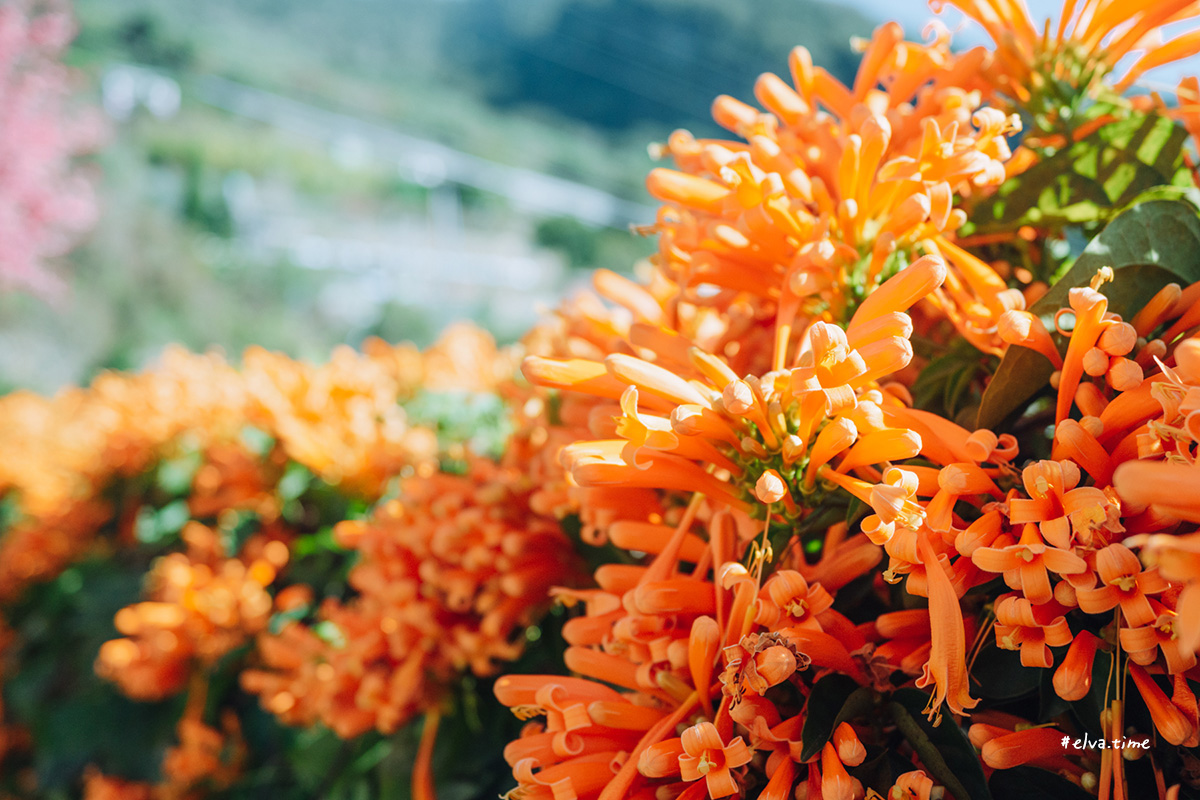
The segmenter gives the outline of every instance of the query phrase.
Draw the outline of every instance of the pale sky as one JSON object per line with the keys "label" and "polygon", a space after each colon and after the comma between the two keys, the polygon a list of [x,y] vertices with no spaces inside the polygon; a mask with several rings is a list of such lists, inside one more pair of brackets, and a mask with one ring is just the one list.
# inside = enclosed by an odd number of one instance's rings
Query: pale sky
{"label": "pale sky", "polygon": [[[967,47],[988,42],[988,38],[977,24],[965,18],[957,9],[949,7],[940,15],[935,15],[922,0],[840,0],[846,5],[856,7],[869,17],[880,20],[895,19],[903,25],[909,39],[919,38],[924,25],[932,19],[939,19],[955,34],[953,40],[958,46]],[[1195,56],[1184,61],[1148,73],[1148,79],[1154,82],[1154,89],[1170,94],[1181,76],[1200,74],[1200,56]],[[1061,0],[1025,0],[1036,24],[1048,17],[1056,20],[1063,4]],[[1199,21],[1167,27],[1164,31],[1167,40],[1198,25]]]}

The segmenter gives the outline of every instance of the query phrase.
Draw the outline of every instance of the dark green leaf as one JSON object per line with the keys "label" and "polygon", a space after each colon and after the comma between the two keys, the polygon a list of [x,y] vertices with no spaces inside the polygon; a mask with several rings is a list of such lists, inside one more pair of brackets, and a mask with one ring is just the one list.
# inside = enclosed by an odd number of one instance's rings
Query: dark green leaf
{"label": "dark green leaf", "polygon": [[[1167,283],[1177,282],[1184,286],[1200,280],[1200,221],[1194,208],[1188,202],[1157,200],[1131,207],[1114,218],[1102,232],[1091,241],[1069,271],[1029,310],[1041,318],[1049,330],[1053,330],[1053,318],[1058,309],[1067,305],[1069,289],[1089,284],[1099,268],[1107,266],[1114,270],[1115,280],[1100,288],[1109,299],[1109,311],[1129,318]],[[1048,385],[1054,367],[1043,356],[1026,348],[1014,346],[1009,349],[984,393],[976,424],[980,428],[996,428],[1007,416]]]}
{"label": "dark green leaf", "polygon": [[1092,672],[1092,684],[1087,695],[1080,699],[1071,703],[1072,710],[1079,721],[1082,731],[1096,739],[1102,736],[1101,714],[1106,705],[1105,700],[1113,696],[1107,685],[1112,664],[1112,655],[1102,650],[1095,654]]}
{"label": "dark green leaf", "polygon": [[994,641],[989,641],[982,648],[971,669],[972,692],[990,700],[1010,700],[1030,694],[1037,690],[1043,669],[1022,667],[1018,652],[996,648]]}
{"label": "dark green leaf", "polygon": [[929,695],[916,689],[900,689],[893,694],[889,709],[901,733],[913,748],[936,781],[944,785],[955,797],[973,800],[990,800],[991,796],[978,755],[964,732],[947,713],[936,728],[927,720],[923,711],[929,699]]}
{"label": "dark green leaf", "polygon": [[931,359],[921,371],[912,388],[915,406],[951,419],[961,407],[974,399],[969,392],[972,385],[979,379],[988,374],[995,361],[961,338],[941,354]]}
{"label": "dark green leaf", "polygon": [[[1069,711],[1070,703],[1059,696],[1053,685],[1054,669],[1041,669],[1033,671],[1040,672],[1038,722],[1045,723]],[[1052,648],[1053,664],[1061,664],[1067,652],[1067,647]]]}
{"label": "dark green leaf", "polygon": [[1091,796],[1079,786],[1052,772],[1034,767],[1021,766],[1008,769],[995,771],[989,782],[989,787],[995,800],[1090,800]]}
{"label": "dark green leaf", "polygon": [[342,741],[330,730],[319,726],[300,732],[297,737],[296,746],[290,755],[292,760],[291,766],[294,774],[303,787],[311,793],[326,783],[331,773],[344,767],[348,743]]}
{"label": "dark green leaf", "polygon": [[886,797],[898,777],[913,769],[913,764],[894,749],[868,745],[866,758],[859,766],[848,769],[849,774],[860,781],[865,788],[871,789]]}
{"label": "dark green leaf", "polygon": [[[829,740],[835,728],[841,721],[863,714],[870,709],[872,702],[870,690],[859,687],[855,681],[844,675],[832,674],[822,678],[815,683],[808,701],[807,715],[802,731],[802,747],[801,760],[805,761],[817,755]],[[843,712],[848,713],[846,717],[842,716]]]}

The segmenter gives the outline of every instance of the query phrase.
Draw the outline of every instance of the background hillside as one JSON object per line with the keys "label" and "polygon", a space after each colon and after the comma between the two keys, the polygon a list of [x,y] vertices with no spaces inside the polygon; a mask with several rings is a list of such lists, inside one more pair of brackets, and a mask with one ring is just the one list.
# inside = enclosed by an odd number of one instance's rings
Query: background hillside
{"label": "background hillside", "polygon": [[646,145],[683,126],[702,136],[719,134],[707,115],[713,97],[722,92],[749,99],[755,77],[766,69],[786,74],[786,53],[800,43],[845,80],[857,62],[849,38],[868,33],[873,24],[848,9],[801,0],[429,0],[77,0],[80,31],[70,55],[95,103],[103,103],[111,118],[109,144],[97,160],[103,219],[66,266],[73,292],[53,307],[28,297],[0,296],[0,389],[26,385],[46,392],[107,367],[138,368],[174,341],[196,350],[219,346],[233,355],[253,343],[322,361],[333,345],[374,334],[426,343],[453,317],[474,317],[506,340],[515,336],[576,281],[581,269],[602,266],[628,272],[653,244],[628,234],[628,223],[649,221],[653,207],[641,183],[651,164]]}

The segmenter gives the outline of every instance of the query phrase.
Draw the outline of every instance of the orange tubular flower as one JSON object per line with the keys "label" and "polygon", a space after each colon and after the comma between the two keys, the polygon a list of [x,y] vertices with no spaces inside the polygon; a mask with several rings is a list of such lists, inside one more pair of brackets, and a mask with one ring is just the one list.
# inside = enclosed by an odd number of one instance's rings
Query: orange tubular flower
{"label": "orange tubular flower", "polygon": [[1136,664],[1130,664],[1129,669],[1130,676],[1148,708],[1155,726],[1164,739],[1173,745],[1181,745],[1195,734],[1195,727],[1180,710],[1171,701],[1144,668]]}
{"label": "orange tubular flower", "polygon": [[1055,673],[1053,679],[1053,685],[1057,694],[1065,700],[1076,701],[1086,696],[1091,689],[1094,658],[1101,641],[1098,637],[1088,631],[1080,631],[1074,638],[1062,663]]}
{"label": "orange tubular flower", "polygon": [[[422,355],[410,346],[393,346],[377,341],[368,343],[369,355],[340,348],[328,364],[317,368],[252,348],[239,371],[216,355],[195,355],[170,347],[155,366],[140,374],[103,373],[86,388],[65,391],[48,400],[21,391],[0,398],[0,414],[8,423],[0,433],[0,491],[18,497],[23,519],[0,539],[0,599],[10,601],[31,582],[50,579],[89,550],[105,523],[116,523],[122,545],[130,541],[135,507],[113,507],[100,496],[112,482],[140,474],[160,461],[195,449],[204,457],[187,502],[193,515],[215,515],[228,508],[251,508],[267,520],[279,513],[272,488],[288,456],[311,469],[329,482],[370,500],[377,498],[390,478],[403,467],[429,471],[437,447],[432,431],[410,428],[398,401],[413,396],[426,373]],[[491,390],[512,358],[499,353],[486,334],[470,328],[470,347],[463,347],[461,326],[430,352],[451,343],[461,363],[486,362],[492,375],[483,383]],[[265,458],[249,457],[240,437],[249,426],[279,443]]]}
{"label": "orange tubular flower", "polygon": [[740,736],[725,744],[715,726],[708,722],[703,722],[686,729],[682,736],[683,754],[678,757],[681,777],[686,781],[705,780],[711,798],[721,798],[737,793],[739,789],[731,771],[746,764],[752,759],[753,753],[745,744]]}
{"label": "orange tubular flower", "polygon": [[994,769],[1007,769],[1026,764],[1035,764],[1054,768],[1066,761],[1061,743],[1063,736],[1063,731],[1053,728],[1033,727],[991,738],[981,747],[981,756],[984,763]]}
{"label": "orange tubular flower", "polygon": [[116,683],[130,697],[146,700],[159,700],[182,689],[195,665],[210,666],[265,628],[273,605],[266,590],[288,558],[287,545],[275,539],[263,546],[264,558],[225,559],[216,533],[198,523],[190,523],[182,535],[191,545],[189,554],[171,554],[160,559],[149,574],[152,600],[124,608],[115,617],[115,627],[128,637],[107,642],[101,647],[96,663],[97,674]]}
{"label": "orange tubular flower", "polygon": [[1022,665],[1028,667],[1050,667],[1053,661],[1049,647],[1065,645],[1071,642],[1072,636],[1068,625],[1063,615],[1068,609],[1053,601],[1040,605],[1034,605],[1027,599],[1013,595],[1007,595],[998,599],[995,604],[996,624],[995,629],[997,646],[1003,649],[1020,650]]}
{"label": "orange tubular flower", "polygon": [[1020,590],[1031,603],[1039,605],[1049,602],[1053,596],[1049,579],[1048,570],[1060,575],[1083,573],[1087,567],[1086,563],[1072,552],[1046,545],[1036,525],[1027,522],[1023,529],[1020,541],[1016,544],[1001,548],[983,547],[974,551],[970,558],[976,565],[989,572],[1003,572],[1006,582],[1011,588]]}
{"label": "orange tubular flower", "polygon": [[893,788],[888,796],[889,800],[896,798],[903,800],[934,800],[935,787],[933,781],[921,769],[900,774],[897,778]]}
{"label": "orange tubular flower", "polygon": [[959,602],[952,586],[929,542],[928,536],[922,533],[918,537],[918,549],[928,575],[932,649],[929,660],[917,685],[923,687],[931,684],[935,687],[926,711],[936,723],[941,717],[940,706],[944,701],[955,714],[964,714],[979,701],[970,697],[965,658],[965,635]]}
{"label": "orange tubular flower", "polygon": [[1195,650],[1183,650],[1176,629],[1179,619],[1177,615],[1165,609],[1157,603],[1152,603],[1153,610],[1158,614],[1149,624],[1138,627],[1132,626],[1122,628],[1119,633],[1119,639],[1122,647],[1136,663],[1148,665],[1154,662],[1161,648],[1167,668],[1171,674],[1179,674],[1193,667],[1197,660]]}
{"label": "orange tubular flower", "polygon": [[1097,552],[1096,565],[1102,586],[1090,589],[1080,588],[1077,593],[1080,608],[1087,613],[1098,614],[1106,612],[1119,604],[1126,620],[1131,627],[1145,626],[1153,622],[1156,616],[1150,604],[1149,595],[1161,593],[1167,589],[1167,582],[1154,570],[1144,570],[1136,555],[1122,544],[1113,544]]}
{"label": "orange tubular flower", "polygon": [[1123,500],[1138,506],[1150,505],[1176,518],[1200,523],[1200,499],[1195,490],[1200,471],[1195,465],[1141,460],[1132,460],[1121,464],[1114,473],[1113,483]]}
{"label": "orange tubular flower", "polygon": [[[945,39],[921,46],[903,41],[899,27],[892,23],[877,29],[852,91],[810,64],[802,47],[793,53],[793,86],[773,75],[762,76],[755,89],[768,114],[724,96],[714,104],[714,118],[747,142],[698,141],[683,132],[674,133],[662,151],[673,157],[679,170],[656,169],[646,181],[651,194],[669,205],[654,229],[661,233],[659,264],[667,276],[689,289],[707,284],[765,299],[781,292],[773,369],[783,368],[781,353],[788,338],[815,319],[845,322],[854,314],[854,293],[866,298],[904,259],[915,261],[914,245],[953,231],[965,221],[965,213],[953,207],[953,197],[1004,179],[1003,161],[1010,155],[1004,138],[1015,121],[990,109],[975,110],[957,87],[957,65]],[[983,340],[995,319],[965,313],[966,305],[989,308],[975,293],[981,289],[990,302],[999,279],[984,280],[972,264],[954,278],[955,291],[938,296],[952,318],[970,336]]]}
{"label": "orange tubular flower", "polygon": [[765,598],[760,599],[760,609],[755,621],[775,631],[783,627],[805,627],[822,629],[817,618],[832,606],[833,598],[820,584],[808,585],[800,573],[790,570],[782,570],[773,574],[764,587]]}
{"label": "orange tubular flower", "polygon": [[1070,289],[1069,296],[1070,306],[1074,313],[1075,319],[1061,373],[1056,410],[1056,423],[1062,423],[1067,416],[1083,373],[1083,357],[1094,347],[1102,331],[1101,322],[1107,309],[1107,298],[1094,289],[1085,287]]}
{"label": "orange tubular flower", "polygon": [[[1131,65],[1114,87],[1119,92],[1126,90],[1147,70],[1186,58],[1200,50],[1200,40],[1194,30],[1162,45],[1160,28],[1171,23],[1195,18],[1194,7],[1182,0],[1167,0],[1163,2],[1089,3],[1065,2],[1056,28],[1052,34],[1049,19],[1044,27],[1033,22],[1024,3],[987,3],[976,0],[944,0],[935,7],[951,4],[980,24],[996,44],[991,63],[980,73],[993,87],[1025,104],[1052,79],[1083,93],[1092,91],[1111,74],[1118,63],[1130,53],[1143,50],[1145,54]],[[1047,91],[1047,99],[1061,96]]]}
{"label": "orange tubular flower", "polygon": [[203,783],[219,790],[231,787],[241,772],[245,751],[236,715],[229,711],[223,718],[222,732],[207,726],[195,719],[183,718],[178,725],[179,745],[168,750],[164,757],[162,768],[167,796],[179,796]]}
{"label": "orange tubular flower", "polygon": [[1062,358],[1049,333],[1039,318],[1030,312],[1015,309],[1004,312],[998,320],[998,335],[1007,344],[1023,346],[1041,353],[1058,369],[1062,369]]}
{"label": "orange tubular flower", "polygon": [[865,760],[866,750],[852,728],[848,723],[841,722],[835,730],[833,740],[839,760],[847,766],[858,766]]}
{"label": "orange tubular flower", "polygon": [[[528,378],[547,386],[605,398],[621,395],[623,409],[614,429],[623,439],[579,440],[562,449],[561,461],[577,485],[588,487],[648,488],[680,493],[698,490],[731,509],[752,511],[758,504],[772,506],[785,518],[801,519],[830,488],[818,481],[819,475],[840,486],[836,472],[856,473],[877,480],[888,464],[921,454],[925,437],[888,421],[881,413],[877,382],[907,365],[913,354],[907,339],[895,336],[869,341],[860,349],[850,348],[846,334],[838,327],[816,321],[799,342],[796,368],[738,379],[727,361],[693,346],[687,353],[688,363],[673,363],[676,373],[645,358],[615,355],[607,357],[603,383],[597,368],[585,362],[531,358],[525,368]],[[879,315],[899,314],[935,289],[946,274],[940,259],[924,259],[892,277],[863,303],[854,319],[867,326]],[[673,403],[670,420],[651,412]],[[644,412],[636,407],[643,398],[654,404]],[[567,371],[581,377],[563,379]]]}
{"label": "orange tubular flower", "polygon": [[821,795],[832,800],[854,800],[856,793],[856,781],[847,772],[844,765],[838,756],[838,752],[832,743],[826,743],[823,748],[821,758]]}

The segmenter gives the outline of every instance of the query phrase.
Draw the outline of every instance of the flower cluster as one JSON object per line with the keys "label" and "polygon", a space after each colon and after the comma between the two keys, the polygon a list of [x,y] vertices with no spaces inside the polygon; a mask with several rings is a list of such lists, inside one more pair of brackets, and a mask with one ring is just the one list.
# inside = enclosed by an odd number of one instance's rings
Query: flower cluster
{"label": "flower cluster", "polygon": [[[308,724],[318,719],[346,739],[373,729],[390,734],[419,712],[437,712],[457,676],[467,672],[486,677],[522,652],[522,631],[547,603],[549,587],[572,580],[576,572],[570,542],[553,519],[530,514],[527,483],[518,471],[479,459],[472,462],[466,475],[439,474],[405,480],[400,496],[381,505],[369,520],[340,522],[334,533],[341,544],[361,556],[348,577],[357,595],[345,604],[330,597],[321,604],[316,625],[291,622],[278,633],[261,635],[257,647],[264,668],[242,673],[243,687],[261,697],[264,706],[289,724]],[[280,593],[279,600],[289,605],[307,599]]]}
{"label": "flower cluster", "polygon": [[[795,50],[791,85],[768,74],[755,87],[766,114],[724,96],[714,103],[714,118],[745,142],[699,141],[680,131],[661,149],[679,168],[652,172],[647,186],[665,204],[653,228],[661,243],[648,281],[638,284],[601,271],[594,286],[616,309],[581,299],[566,305],[522,370],[532,383],[560,393],[560,427],[575,437],[559,451],[568,489],[591,540],[624,549],[632,561],[597,568],[594,589],[558,590],[558,599],[583,611],[567,622],[565,666],[572,676],[506,675],[495,684],[497,698],[530,724],[505,752],[517,783],[512,798],[827,797],[970,795],[969,782],[919,746],[920,733],[970,717],[969,742],[979,750],[978,778],[1018,766],[1041,767],[1105,798],[1128,792],[1120,754],[1066,752],[1059,743],[1077,721],[1015,716],[983,702],[995,695],[975,671],[981,652],[1014,651],[1022,669],[1044,670],[1061,702],[1091,698],[1101,710],[1101,738],[1124,738],[1131,704],[1149,712],[1138,734],[1189,747],[1200,741],[1195,695],[1188,681],[1200,640],[1188,603],[1200,601],[1188,524],[1198,522],[1193,409],[1200,284],[1169,284],[1127,319],[1109,310],[1104,282],[1121,298],[1122,273],[1105,268],[1062,294],[1062,309],[1032,304],[1046,293],[1005,263],[969,253],[970,245],[1045,240],[1056,232],[1029,228],[975,241],[957,235],[998,184],[1025,171],[1043,150],[1010,161],[1008,142],[1030,97],[1010,90],[1044,62],[1006,73],[1001,68],[1024,40],[1007,36],[999,49],[953,54],[944,38],[911,45],[889,24],[868,43],[855,85],[842,86]],[[922,380],[915,340],[947,346],[957,334],[982,357],[1032,351],[1047,360],[1047,421],[1047,439],[998,428],[971,428],[913,402]],[[1166,10],[1121,15],[1135,43],[1146,19],[1175,18]],[[908,766],[859,771],[866,757],[886,750]],[[1128,697],[1123,678],[1097,686],[1098,656],[1137,690]],[[824,705],[844,702],[835,724],[814,733]],[[924,721],[909,713],[910,686],[922,690]],[[971,5],[991,22],[997,10]]]}
{"label": "flower cluster", "polygon": [[182,533],[189,552],[170,554],[158,560],[147,577],[151,600],[124,608],[115,617],[115,627],[126,637],[107,641],[100,650],[95,670],[102,676],[118,684],[126,695],[143,700],[157,700],[182,690],[195,669],[210,666],[265,628],[274,602],[266,590],[289,558],[288,546],[284,539],[261,536],[247,544],[239,558],[227,558],[215,531],[192,521]]}
{"label": "flower cluster", "polygon": [[[0,493],[15,496],[22,517],[0,543],[0,596],[12,600],[28,583],[51,578],[93,545],[98,530],[127,509],[114,508],[104,494],[114,482],[140,475],[161,461],[189,450],[200,450],[206,463],[198,469],[189,499],[193,514],[202,518],[270,495],[281,463],[295,461],[347,495],[374,498],[382,494],[389,479],[405,469],[431,469],[437,446],[432,431],[408,425],[400,402],[413,396],[424,374],[421,354],[408,346],[391,347],[376,342],[367,356],[343,348],[325,365],[314,366],[255,348],[247,352],[240,370],[215,355],[194,355],[175,348],[166,352],[159,368],[136,375],[104,373],[87,389],[69,389],[50,399],[19,391],[0,399],[0,414],[13,423],[0,432],[0,447],[11,456],[0,463]],[[261,431],[275,444],[265,459],[246,445],[245,430]],[[402,372],[405,365],[416,370],[415,377]]]}
{"label": "flower cluster", "polygon": [[[399,746],[391,735],[423,715],[419,745],[404,754],[417,800],[434,800],[439,724],[457,714],[479,731],[482,680],[522,728],[502,750],[512,772],[509,800],[608,800],[1010,798],[1034,785],[1055,796],[1178,797],[1200,788],[1200,492],[1200,214],[1185,130],[1200,131],[1195,105],[1121,95],[1149,69],[1200,50],[1196,31],[1154,48],[1154,27],[1196,17],[1195,2],[1067,2],[1058,25],[1035,26],[1020,2],[951,2],[991,33],[995,46],[956,52],[940,26],[926,42],[907,42],[895,23],[876,29],[849,86],[795,50],[789,80],[766,74],[754,88],[762,109],[720,96],[713,115],[737,140],[700,140],[680,130],[653,152],[674,162],[649,174],[659,248],[637,280],[606,269],[510,351],[463,327],[426,353],[373,341],[318,368],[252,349],[237,370],[217,358],[171,354],[160,372],[108,377],[48,402],[18,393],[0,401],[14,425],[0,434],[23,464],[0,463],[0,490],[12,491],[23,514],[0,538],[0,601],[9,604],[102,540],[153,556],[144,601],[121,609],[95,669],[129,696],[152,701],[187,692],[158,784],[132,783],[93,769],[84,778],[88,797],[178,798],[253,786],[249,715],[346,739],[342,753]],[[505,404],[504,448],[495,460],[471,449],[471,431],[411,429],[400,401],[427,392],[490,392]],[[170,471],[188,452],[195,462],[173,507],[189,519],[175,541],[163,499],[120,482]],[[0,726],[0,750],[29,744],[22,731]],[[512,663],[542,645],[536,675]],[[1131,745],[1086,749],[1070,743],[1097,739]],[[251,693],[268,716],[230,698]],[[1143,55],[1115,79],[1123,56]],[[246,426],[267,434],[256,448]]]}
{"label": "flower cluster", "polygon": [[[409,424],[403,404],[426,391],[495,392],[501,376],[512,373],[512,355],[498,350],[486,332],[458,325],[427,351],[369,340],[361,354],[344,347],[319,367],[253,348],[236,368],[217,356],[168,350],[159,366],[139,375],[105,373],[84,389],[69,389],[50,399],[19,391],[0,399],[0,411],[9,422],[1,433],[0,493],[6,501],[4,527],[0,528],[0,609],[13,625],[0,642],[0,686],[20,672],[26,654],[22,626],[32,585],[54,583],[75,563],[98,557],[149,565],[143,600],[120,610],[113,621],[117,634],[93,653],[96,673],[134,701],[158,701],[185,693],[188,709],[178,725],[178,742],[162,760],[163,783],[128,787],[166,798],[198,796],[235,783],[246,756],[226,694],[210,697],[210,685],[231,686],[222,671],[240,670],[255,641],[290,597],[314,590],[285,577],[293,560],[312,551],[293,548],[381,497],[392,481],[406,475],[435,480],[440,446],[434,430]],[[493,587],[480,601],[497,603],[512,619],[489,619],[486,644],[461,643],[481,663],[516,651],[506,641],[544,597],[536,594],[528,610],[505,607]],[[0,701],[0,762],[34,744]],[[88,792],[117,791],[125,783],[93,770]],[[565,574],[547,567],[547,582],[565,580]],[[344,552],[330,539],[328,559]],[[513,550],[500,565],[521,559]]]}

